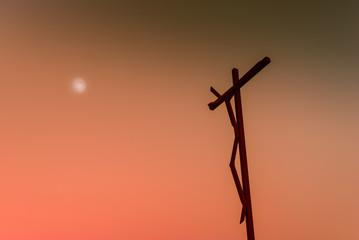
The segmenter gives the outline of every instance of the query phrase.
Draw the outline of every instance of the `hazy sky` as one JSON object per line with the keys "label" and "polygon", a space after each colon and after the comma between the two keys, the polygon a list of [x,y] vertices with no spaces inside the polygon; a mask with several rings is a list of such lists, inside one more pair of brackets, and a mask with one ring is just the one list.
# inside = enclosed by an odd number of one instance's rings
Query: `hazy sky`
{"label": "hazy sky", "polygon": [[[147,239],[196,240],[245,239],[245,224],[239,225],[241,206],[228,165],[232,148],[233,132],[224,105],[212,112],[206,105],[216,98],[209,91],[210,85],[223,94],[231,85],[231,68],[236,67],[242,75],[266,55],[273,61],[241,89],[256,239],[277,240],[359,239],[359,193],[357,189],[359,178],[358,124],[359,120],[359,54],[358,1],[247,1],[35,1],[0,1],[0,240],[99,240],[140,240]],[[88,86],[83,94],[75,94],[71,89],[71,82],[78,77],[84,79]]]}

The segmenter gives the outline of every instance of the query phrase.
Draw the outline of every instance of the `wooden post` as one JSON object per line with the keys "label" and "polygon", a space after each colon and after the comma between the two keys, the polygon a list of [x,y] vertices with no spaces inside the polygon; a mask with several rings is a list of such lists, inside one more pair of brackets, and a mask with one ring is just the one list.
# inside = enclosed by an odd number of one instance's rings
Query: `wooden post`
{"label": "wooden post", "polygon": [[[253,218],[250,190],[249,181],[249,177],[247,160],[244,128],[242,106],[241,101],[240,88],[246,83],[267,65],[272,61],[266,56],[253,67],[240,79],[237,68],[232,70],[233,86],[227,90],[224,94],[220,95],[214,88],[210,88],[211,92],[218,98],[216,100],[208,104],[210,110],[214,110],[225,101],[232,126],[234,127],[235,137],[232,152],[230,166],[240,199],[243,206],[240,221],[241,224],[246,218],[247,240],[255,240]],[[237,146],[239,146],[240,163],[243,187],[241,185],[235,166],[235,161]],[[230,101],[233,96],[234,96],[236,114],[235,118]]]}
{"label": "wooden post", "polygon": [[[247,206],[246,207],[246,218],[247,240],[255,240],[254,231],[253,217],[252,210],[250,190],[249,181],[249,177],[247,159],[246,151],[245,138],[242,107],[241,100],[240,89],[237,90],[234,95],[237,124],[239,132],[239,147],[240,161],[243,189],[246,201]],[[238,69],[232,69],[233,84],[239,83]]]}

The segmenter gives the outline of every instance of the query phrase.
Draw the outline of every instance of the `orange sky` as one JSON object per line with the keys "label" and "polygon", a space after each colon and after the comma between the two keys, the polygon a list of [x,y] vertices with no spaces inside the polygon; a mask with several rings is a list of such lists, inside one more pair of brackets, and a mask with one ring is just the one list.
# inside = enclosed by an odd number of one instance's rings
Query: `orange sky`
{"label": "orange sky", "polygon": [[[194,240],[245,239],[245,225],[238,225],[241,207],[228,165],[233,142],[233,131],[223,105],[212,113],[206,105],[215,98],[209,91],[210,85],[222,93],[231,86],[231,68],[236,67],[242,75],[266,55],[273,62],[242,88],[243,106],[256,239],[277,240],[359,239],[358,222],[359,151],[357,147],[359,132],[358,89],[358,47],[359,33],[356,25],[358,4],[350,1],[336,1],[326,4],[274,2],[253,4],[230,1],[213,4],[199,1],[114,3],[103,1],[35,1],[31,3],[19,0],[0,3],[0,233],[0,240],[84,240],[149,239]],[[75,77],[84,78],[89,86],[83,95],[74,94],[69,87]]]}

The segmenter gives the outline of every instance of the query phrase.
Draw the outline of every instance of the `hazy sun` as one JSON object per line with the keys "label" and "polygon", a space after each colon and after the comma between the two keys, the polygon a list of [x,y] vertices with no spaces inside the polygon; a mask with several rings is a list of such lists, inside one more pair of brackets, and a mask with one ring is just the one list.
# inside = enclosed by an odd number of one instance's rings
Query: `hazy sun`
{"label": "hazy sun", "polygon": [[87,87],[86,82],[85,83],[84,79],[80,78],[75,78],[74,80],[73,78],[72,84],[72,88],[75,92],[80,94],[85,92],[85,91]]}

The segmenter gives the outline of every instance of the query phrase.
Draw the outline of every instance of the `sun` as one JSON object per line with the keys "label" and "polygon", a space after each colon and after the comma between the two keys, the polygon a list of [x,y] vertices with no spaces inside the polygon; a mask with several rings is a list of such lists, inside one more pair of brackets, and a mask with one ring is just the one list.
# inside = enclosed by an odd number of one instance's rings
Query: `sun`
{"label": "sun", "polygon": [[87,87],[87,85],[84,79],[80,78],[76,78],[72,80],[72,85],[71,83],[73,91],[79,94],[80,94],[84,93]]}

